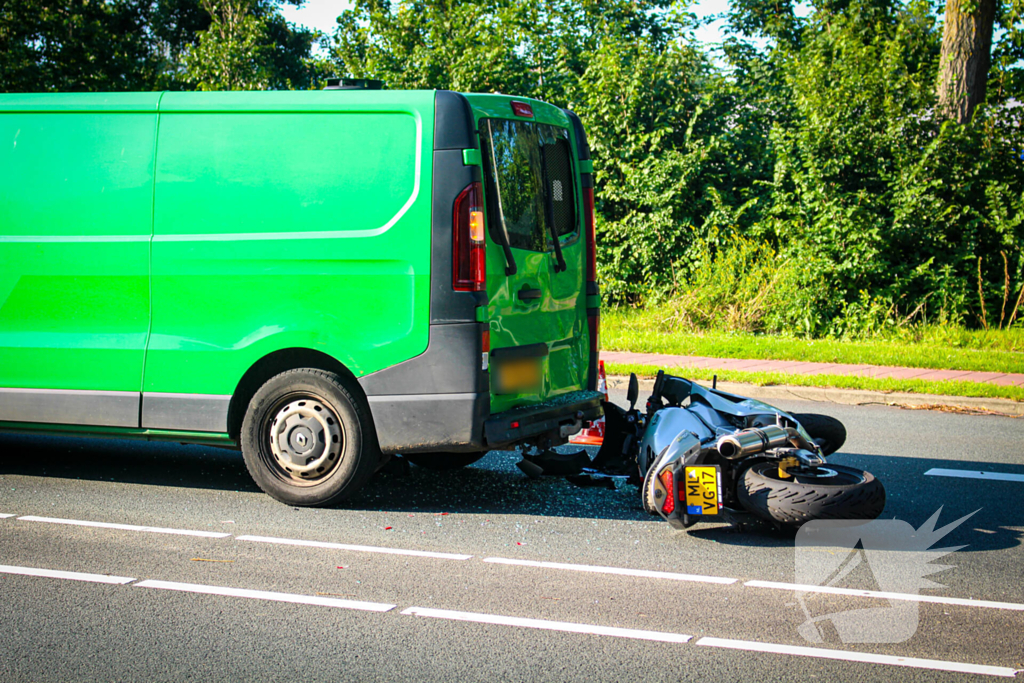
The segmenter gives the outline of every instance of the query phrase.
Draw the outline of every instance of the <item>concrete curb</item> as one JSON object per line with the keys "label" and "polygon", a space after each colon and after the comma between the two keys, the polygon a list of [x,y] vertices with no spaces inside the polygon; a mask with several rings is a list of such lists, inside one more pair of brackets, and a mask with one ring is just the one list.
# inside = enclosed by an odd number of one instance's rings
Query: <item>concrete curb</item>
{"label": "concrete curb", "polygon": [[[768,402],[772,400],[793,399],[827,402],[849,405],[887,405],[914,408],[927,408],[938,409],[947,408],[997,414],[1010,417],[1024,417],[1024,403],[1007,399],[993,398],[960,397],[898,392],[884,392],[835,388],[780,385],[761,386],[734,382],[717,382],[720,390]],[[628,376],[614,376],[608,375],[608,389],[626,390],[628,381]],[[644,391],[650,392],[653,387],[653,379],[640,379],[641,399]],[[710,387],[711,382],[701,380],[700,385]]]}

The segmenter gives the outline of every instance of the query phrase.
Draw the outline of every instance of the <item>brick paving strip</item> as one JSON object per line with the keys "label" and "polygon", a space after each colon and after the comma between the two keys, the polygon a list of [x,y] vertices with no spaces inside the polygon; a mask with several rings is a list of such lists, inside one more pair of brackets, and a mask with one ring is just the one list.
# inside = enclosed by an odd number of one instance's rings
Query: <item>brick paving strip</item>
{"label": "brick paving strip", "polygon": [[647,365],[665,368],[696,368],[710,370],[757,372],[777,372],[804,375],[833,375],[899,379],[914,379],[934,381],[958,380],[1006,386],[1024,386],[1024,374],[950,370],[941,370],[887,366],[768,360],[740,359],[723,359],[695,356],[609,351],[601,351],[600,358],[608,363]]}

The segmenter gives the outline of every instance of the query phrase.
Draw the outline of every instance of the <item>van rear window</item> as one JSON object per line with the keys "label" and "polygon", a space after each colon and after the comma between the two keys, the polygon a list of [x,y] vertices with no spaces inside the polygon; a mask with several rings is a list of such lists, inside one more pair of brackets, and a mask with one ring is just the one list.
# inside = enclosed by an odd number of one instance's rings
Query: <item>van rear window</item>
{"label": "van rear window", "polygon": [[537,251],[552,251],[551,225],[560,238],[573,233],[577,230],[576,199],[568,131],[560,127],[524,121],[484,119],[480,131],[485,180],[489,231],[492,239],[499,244],[507,240],[510,247]]}

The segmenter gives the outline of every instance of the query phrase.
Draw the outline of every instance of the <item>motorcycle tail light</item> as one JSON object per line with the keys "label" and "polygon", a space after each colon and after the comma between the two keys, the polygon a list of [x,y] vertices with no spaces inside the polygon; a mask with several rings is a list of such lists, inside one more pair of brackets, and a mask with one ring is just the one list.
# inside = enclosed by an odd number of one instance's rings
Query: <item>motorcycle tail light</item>
{"label": "motorcycle tail light", "polygon": [[662,512],[666,514],[671,514],[675,508],[675,491],[672,470],[670,467],[663,470],[658,476],[659,479],[666,491],[666,499],[662,506]]}

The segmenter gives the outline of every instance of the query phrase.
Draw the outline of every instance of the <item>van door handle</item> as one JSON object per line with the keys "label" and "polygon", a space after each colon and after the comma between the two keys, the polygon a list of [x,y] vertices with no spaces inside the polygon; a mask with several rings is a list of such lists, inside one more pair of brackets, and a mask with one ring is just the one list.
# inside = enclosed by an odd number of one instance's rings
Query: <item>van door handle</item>
{"label": "van door handle", "polygon": [[539,299],[542,297],[543,293],[541,289],[532,289],[525,286],[518,292],[518,298],[523,301]]}

